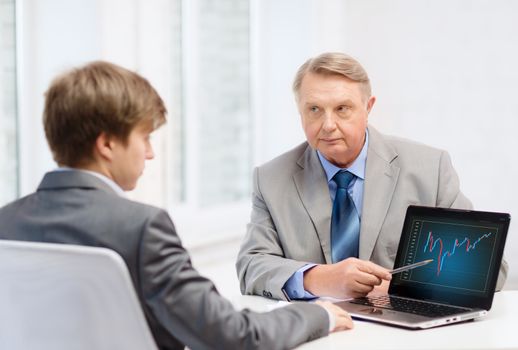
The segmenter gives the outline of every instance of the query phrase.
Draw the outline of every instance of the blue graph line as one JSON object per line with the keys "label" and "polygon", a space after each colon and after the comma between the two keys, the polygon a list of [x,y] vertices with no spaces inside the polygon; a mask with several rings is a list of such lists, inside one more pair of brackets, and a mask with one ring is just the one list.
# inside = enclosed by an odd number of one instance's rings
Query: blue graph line
{"label": "blue graph line", "polygon": [[469,252],[477,247],[476,246],[482,239],[490,237],[492,233],[490,232],[481,236],[471,245],[469,238],[465,237],[463,241],[459,243],[457,237],[454,241],[452,251],[447,251],[443,253],[443,243],[441,238],[434,239],[432,232],[430,230],[423,252],[427,253],[426,252],[429,247],[429,252],[433,252],[437,244],[439,244],[439,249],[437,271],[437,277],[442,270],[445,258],[454,255],[456,248],[466,244],[465,252]]}

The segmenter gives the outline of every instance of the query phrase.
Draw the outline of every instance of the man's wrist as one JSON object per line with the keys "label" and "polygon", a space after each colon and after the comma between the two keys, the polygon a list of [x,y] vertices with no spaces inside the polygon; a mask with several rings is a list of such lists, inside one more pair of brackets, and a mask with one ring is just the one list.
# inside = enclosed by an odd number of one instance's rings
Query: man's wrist
{"label": "man's wrist", "polygon": [[311,268],[305,271],[303,277],[303,287],[305,291],[314,295],[320,296],[323,294],[318,291],[322,286],[319,276],[322,269],[324,265],[316,265]]}
{"label": "man's wrist", "polygon": [[336,325],[336,318],[334,314],[331,311],[324,307],[328,315],[329,323],[329,332],[331,333],[334,329]]}

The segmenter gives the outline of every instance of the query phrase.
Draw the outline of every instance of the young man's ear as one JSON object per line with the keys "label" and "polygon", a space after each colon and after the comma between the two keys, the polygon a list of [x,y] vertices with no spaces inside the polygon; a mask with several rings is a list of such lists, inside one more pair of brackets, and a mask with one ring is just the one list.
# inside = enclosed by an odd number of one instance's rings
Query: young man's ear
{"label": "young man's ear", "polygon": [[94,153],[95,153],[102,158],[108,160],[112,160],[113,158],[114,138],[109,136],[105,132],[101,132],[101,133],[97,138],[94,147]]}

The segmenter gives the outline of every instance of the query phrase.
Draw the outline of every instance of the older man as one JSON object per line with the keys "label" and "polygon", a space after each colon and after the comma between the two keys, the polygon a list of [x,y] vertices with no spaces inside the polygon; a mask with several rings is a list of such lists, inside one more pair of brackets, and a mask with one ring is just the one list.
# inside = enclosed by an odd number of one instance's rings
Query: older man
{"label": "older man", "polygon": [[[236,264],[242,292],[248,294],[257,294],[279,299],[305,299],[317,296],[352,297],[365,295],[378,286],[380,292],[386,291],[390,277],[387,269],[393,266],[406,210],[410,204],[458,208],[472,208],[471,203],[460,191],[458,178],[447,152],[407,140],[384,135],[368,124],[368,117],[376,100],[372,95],[369,78],[362,66],[350,56],[339,53],[326,53],[306,61],[298,71],[292,86],[307,141],[284,154],[255,169],[251,219]],[[497,287],[502,288],[507,272],[507,263],[503,261]]]}
{"label": "older man", "polygon": [[325,335],[329,332],[352,327],[352,321],[345,311],[330,303],[294,305],[263,314],[246,311],[235,311],[230,302],[221,297],[212,282],[198,274],[191,264],[189,255],[182,245],[169,215],[163,210],[129,200],[123,193],[134,188],[144,169],[145,162],[155,157],[150,142],[150,134],[165,122],[165,108],[162,100],[147,80],[137,74],[107,62],[95,62],[66,73],[53,81],[46,95],[44,122],[46,137],[54,157],[60,168],[46,174],[36,192],[18,200],[0,209],[0,239],[21,240],[100,246],[112,249],[122,256],[127,265],[144,312],[158,346],[162,349],[180,349],[186,346],[195,349],[285,349]]}

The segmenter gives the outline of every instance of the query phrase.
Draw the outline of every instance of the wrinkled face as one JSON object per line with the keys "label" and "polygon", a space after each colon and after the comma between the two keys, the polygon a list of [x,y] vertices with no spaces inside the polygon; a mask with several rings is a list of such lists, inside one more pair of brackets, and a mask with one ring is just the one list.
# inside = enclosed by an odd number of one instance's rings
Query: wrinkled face
{"label": "wrinkled face", "polygon": [[315,149],[319,150],[326,159],[337,166],[343,168],[348,167],[358,156],[365,142],[365,132],[367,125],[368,115],[375,101],[375,97],[364,96],[360,83],[352,81],[341,75],[335,74],[323,74],[307,73],[303,78],[300,88],[297,102],[302,124],[308,143]]}
{"label": "wrinkled face", "polygon": [[154,153],[150,141],[150,135],[152,131],[147,125],[138,125],[131,131],[126,145],[119,140],[113,141],[113,155],[111,171],[111,178],[125,191],[133,190],[136,187],[137,181],[142,174],[145,166],[145,161],[154,158]]}

